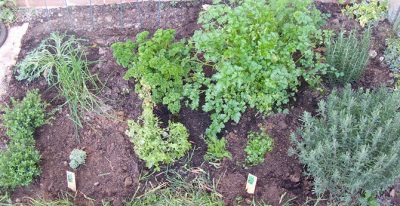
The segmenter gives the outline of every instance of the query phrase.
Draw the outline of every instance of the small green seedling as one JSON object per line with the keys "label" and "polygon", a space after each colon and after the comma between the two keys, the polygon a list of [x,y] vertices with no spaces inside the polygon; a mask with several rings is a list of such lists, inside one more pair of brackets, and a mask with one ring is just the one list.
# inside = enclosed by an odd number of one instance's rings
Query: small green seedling
{"label": "small green seedling", "polygon": [[245,149],[246,155],[246,164],[250,166],[255,166],[263,162],[264,162],[264,157],[267,151],[272,151],[273,147],[274,141],[266,132],[265,134],[265,129],[262,128],[262,132],[258,133],[252,132],[250,132],[248,136],[249,140]]}
{"label": "small green seedling", "polygon": [[75,170],[81,165],[84,164],[87,156],[86,152],[82,150],[78,149],[74,149],[71,153],[69,157],[71,161],[70,160],[69,166]]}

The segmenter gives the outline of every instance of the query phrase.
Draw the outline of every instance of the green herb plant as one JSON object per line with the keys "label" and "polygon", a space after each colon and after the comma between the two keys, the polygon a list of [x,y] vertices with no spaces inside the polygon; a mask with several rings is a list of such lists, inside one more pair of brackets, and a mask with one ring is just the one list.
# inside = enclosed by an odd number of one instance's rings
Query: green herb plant
{"label": "green herb plant", "polygon": [[346,15],[351,18],[355,18],[360,24],[363,27],[368,24],[375,24],[380,21],[386,18],[387,16],[388,1],[386,0],[380,1],[382,0],[362,0],[361,3],[355,3],[352,5],[347,5],[345,9],[342,9],[342,13]]}
{"label": "green herb plant", "polygon": [[16,1],[14,0],[0,0],[0,21],[4,21],[10,23],[14,22],[15,18],[14,7],[16,5]]}
{"label": "green herb plant", "polygon": [[85,151],[78,149],[74,149],[73,151],[72,149],[70,156],[69,155],[70,161],[69,166],[75,170],[80,166],[80,165],[85,164],[86,159],[87,155]]}
{"label": "green herb plant", "polygon": [[392,38],[390,38],[386,40],[386,43],[387,47],[384,54],[385,60],[387,63],[389,67],[392,72],[396,73],[400,72],[400,39]]}
{"label": "green herb plant", "polygon": [[142,107],[143,109],[142,114],[138,119],[138,121],[128,120],[129,130],[125,133],[133,139],[131,140],[134,144],[135,152],[138,156],[146,162],[146,166],[150,168],[154,166],[156,171],[160,170],[159,164],[164,163],[169,164],[184,156],[187,151],[192,147],[188,140],[189,135],[185,126],[181,123],[169,122],[169,126],[166,128],[160,128],[158,119],[153,115],[154,102],[152,102],[150,92],[152,87],[145,82],[143,80],[141,84],[143,88],[141,95],[143,99]]}
{"label": "green herb plant", "polygon": [[[200,14],[198,23],[202,24],[203,29],[196,31],[190,42],[204,58],[199,58],[206,65],[211,66],[214,70],[212,77],[201,79],[202,75],[197,74],[198,81],[206,86],[205,95],[205,103],[202,107],[203,111],[210,112],[212,122],[206,132],[207,138],[215,137],[225,127],[225,123],[231,120],[237,123],[248,106],[254,108],[263,113],[267,113],[274,109],[279,110],[295,93],[302,77],[312,86],[321,80],[317,74],[324,71],[324,65],[313,60],[321,58],[311,50],[316,47],[316,42],[322,41],[322,30],[319,29],[323,22],[321,13],[312,6],[312,0],[273,0],[269,1],[249,0],[233,0],[229,2],[238,6],[233,7],[218,0],[214,0],[213,4],[205,11]],[[195,93],[198,87],[193,87],[193,92],[187,91],[187,93]],[[193,102],[192,107],[199,104]],[[194,102],[199,99],[193,99]]]}
{"label": "green herb plant", "polygon": [[[138,34],[135,43],[128,39],[125,43],[119,42],[114,44],[110,47],[114,50],[113,54],[116,59],[117,63],[128,69],[123,79],[135,78],[136,82],[135,89],[137,93],[142,93],[143,90],[141,82],[144,81],[151,86],[151,100],[157,104],[160,103],[167,105],[169,110],[174,114],[179,113],[181,106],[180,102],[184,97],[184,88],[194,88],[190,83],[196,80],[192,75],[192,71],[201,71],[201,65],[193,61],[190,55],[193,48],[186,45],[184,39],[178,42],[174,42],[174,38],[175,30],[170,29],[166,30],[160,29],[155,32],[153,37],[149,38],[149,32],[146,31]],[[193,89],[194,93],[190,94],[195,98],[198,98],[199,92]],[[198,88],[200,86],[197,82]]]}
{"label": "green herb plant", "polygon": [[248,139],[247,145],[245,149],[246,155],[246,159],[245,161],[247,165],[251,166],[255,166],[259,164],[264,162],[265,155],[268,150],[268,152],[272,151],[274,143],[274,139],[271,138],[265,131],[263,128],[261,133],[250,132],[248,135]]}
{"label": "green herb plant", "polygon": [[96,94],[99,90],[96,75],[91,74],[89,70],[89,63],[86,57],[84,47],[81,43],[84,40],[75,38],[75,36],[54,32],[46,39],[42,41],[40,45],[26,56],[24,60],[16,65],[15,70],[18,74],[16,77],[17,81],[26,80],[30,82],[43,75],[50,86],[58,89],[60,95],[66,99],[65,105],[68,105],[70,112],[69,118],[74,122],[77,137],[78,135],[78,127],[82,127],[81,115],[85,112],[91,112],[98,108],[102,108],[102,103]]}
{"label": "green herb plant", "polygon": [[345,85],[343,84],[355,82],[361,78],[366,68],[367,63],[369,58],[369,51],[371,39],[371,29],[369,28],[364,31],[362,36],[359,41],[357,30],[354,29],[349,32],[342,30],[336,38],[332,38],[330,42],[326,44],[326,49],[325,53],[326,59],[326,63],[333,67],[333,69],[329,70],[327,74],[328,78],[328,82],[333,85],[336,84]]}
{"label": "green herb plant", "polygon": [[177,2],[175,1],[171,1],[170,4],[173,8],[174,7],[177,5]]}
{"label": "green herb plant", "polygon": [[207,145],[207,151],[205,155],[204,154],[204,159],[208,161],[218,161],[225,157],[230,158],[231,158],[231,154],[229,152],[226,148],[226,146],[227,140],[224,138],[219,139],[215,136],[212,136],[212,137],[205,139],[205,141]]}
{"label": "green herb plant", "polygon": [[331,201],[338,205],[361,205],[360,200],[368,193],[373,196],[393,185],[398,177],[400,169],[400,144],[399,133],[400,115],[399,111],[400,99],[400,91],[391,92],[383,86],[375,90],[364,89],[352,90],[350,85],[346,85],[340,95],[336,89],[329,95],[326,101],[322,100],[318,104],[317,116],[313,116],[308,112],[304,113],[301,118],[302,125],[297,132],[291,134],[291,139],[295,143],[297,152],[291,148],[290,153],[297,154],[301,162],[307,167],[306,174],[314,178],[314,190],[317,195],[329,194]]}
{"label": "green herb plant", "polygon": [[11,101],[12,107],[8,106],[4,108],[3,123],[6,129],[6,133],[10,139],[7,150],[5,151],[0,151],[0,188],[4,188],[28,185],[35,177],[39,175],[41,171],[39,165],[41,155],[40,157],[39,151],[35,149],[35,141],[33,134],[36,128],[46,123],[47,123],[45,109],[47,106],[46,102],[42,104],[41,97],[36,90],[32,92],[28,91],[25,98],[20,102],[11,97]]}

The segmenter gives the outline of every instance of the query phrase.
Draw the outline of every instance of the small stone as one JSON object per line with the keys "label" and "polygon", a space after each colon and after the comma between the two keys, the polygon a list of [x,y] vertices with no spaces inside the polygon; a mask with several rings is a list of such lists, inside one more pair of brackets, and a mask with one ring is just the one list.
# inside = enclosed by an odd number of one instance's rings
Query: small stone
{"label": "small stone", "polygon": [[379,59],[381,62],[385,59],[384,56],[381,56]]}
{"label": "small stone", "polygon": [[61,17],[64,15],[62,13],[58,13],[58,16]]}
{"label": "small stone", "polygon": [[333,23],[337,25],[341,24],[340,23],[340,20],[338,19],[333,19],[332,22]]}
{"label": "small stone", "polygon": [[279,122],[278,125],[280,128],[280,129],[284,129],[283,130],[288,128],[288,127],[284,120],[283,120]]}
{"label": "small stone", "polygon": [[247,198],[246,197],[245,202],[249,205],[251,205],[252,201],[251,199]]}
{"label": "small stone", "polygon": [[97,186],[101,183],[97,182],[96,182],[92,185]]}
{"label": "small stone", "polygon": [[208,11],[208,10],[211,5],[207,4],[203,4],[205,5],[202,5],[203,10]]}
{"label": "small stone", "polygon": [[123,111],[119,111],[117,114],[118,116],[123,117],[124,117],[124,112]]}
{"label": "small stone", "polygon": [[17,203],[21,202],[22,201],[18,198],[16,198],[15,201]]}
{"label": "small stone", "polygon": [[67,161],[63,161],[64,166],[68,166],[68,162]]}
{"label": "small stone", "polygon": [[375,50],[371,50],[369,51],[369,55],[371,58],[375,58],[377,56],[377,52]]}
{"label": "small stone", "polygon": [[127,171],[128,167],[127,169],[127,166],[123,166],[122,169],[123,171]]}
{"label": "small stone", "polygon": [[289,177],[292,182],[297,183],[300,181],[300,175],[295,173],[295,174],[289,176],[291,177]]}
{"label": "small stone", "polygon": [[133,183],[133,181],[131,177],[126,177],[124,183],[125,187],[131,186]]}
{"label": "small stone", "polygon": [[393,197],[395,197],[395,189],[392,189],[390,192],[390,196]]}
{"label": "small stone", "polygon": [[107,22],[112,22],[113,17],[111,16],[106,16],[105,18]]}

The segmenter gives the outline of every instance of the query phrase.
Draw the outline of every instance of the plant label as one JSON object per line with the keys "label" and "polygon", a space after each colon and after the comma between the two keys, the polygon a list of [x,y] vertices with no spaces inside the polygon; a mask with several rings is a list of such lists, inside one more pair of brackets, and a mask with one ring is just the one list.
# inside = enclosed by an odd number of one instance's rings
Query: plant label
{"label": "plant label", "polygon": [[68,188],[74,191],[75,193],[76,191],[76,183],[75,174],[72,172],[66,171],[67,173],[67,178]]}
{"label": "plant label", "polygon": [[246,188],[247,192],[250,194],[254,194],[255,189],[257,180],[257,177],[251,174],[249,174],[247,179]]}

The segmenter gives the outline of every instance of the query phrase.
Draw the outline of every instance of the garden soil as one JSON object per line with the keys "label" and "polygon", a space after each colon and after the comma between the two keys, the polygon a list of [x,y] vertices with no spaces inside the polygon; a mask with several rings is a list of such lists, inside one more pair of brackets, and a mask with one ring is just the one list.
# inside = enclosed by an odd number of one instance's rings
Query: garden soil
{"label": "garden soil", "polygon": [[[18,21],[13,25],[20,25],[24,22],[30,22],[28,31],[23,40],[19,60],[23,60],[27,53],[33,50],[52,31],[66,32],[88,40],[84,44],[88,46],[87,57],[92,62],[91,71],[97,75],[103,86],[99,95],[108,106],[84,115],[84,127],[78,129],[79,137],[75,136],[76,130],[69,117],[68,107],[64,105],[65,99],[59,97],[55,88],[49,88],[43,78],[30,83],[17,81],[12,77],[7,95],[3,98],[7,103],[11,97],[23,98],[27,90],[38,88],[44,99],[51,104],[48,111],[62,107],[54,112],[52,123],[39,128],[35,134],[37,149],[42,153],[41,165],[42,173],[29,187],[17,187],[11,195],[13,202],[27,202],[32,199],[43,198],[51,201],[66,195],[78,205],[101,205],[102,200],[109,201],[113,205],[122,205],[124,201],[129,200],[136,192],[143,193],[143,188],[138,185],[140,176],[149,172],[142,161],[134,154],[133,145],[125,134],[128,119],[136,120],[141,113],[141,101],[134,92],[134,80],[124,81],[125,69],[115,63],[110,45],[116,42],[135,38],[136,34],[145,30],[155,32],[159,27],[176,29],[176,39],[191,37],[195,30],[202,28],[197,23],[198,14],[206,2],[193,1],[191,2],[178,2],[176,7],[164,2],[159,13],[157,2],[150,2],[123,4],[121,20],[119,5],[93,6],[94,28],[90,14],[90,7],[69,7],[69,14],[65,8],[49,10],[49,22],[46,15],[46,10],[28,10],[18,14]],[[179,115],[172,116],[161,104],[154,111],[165,123],[171,118],[182,123],[188,128],[193,149],[190,164],[192,168],[199,167],[208,172],[218,183],[217,190],[223,197],[227,205],[247,205],[254,201],[258,202],[262,200],[268,204],[281,205],[280,199],[286,200],[294,198],[293,203],[302,204],[308,199],[316,198],[312,192],[313,184],[311,179],[303,175],[304,169],[296,157],[288,155],[288,150],[291,146],[289,136],[300,125],[299,116],[305,111],[315,113],[318,101],[324,98],[331,88],[324,84],[325,92],[318,92],[308,88],[304,82],[294,99],[287,106],[288,114],[273,114],[264,116],[251,109],[244,113],[239,124],[228,122],[225,130],[221,135],[228,139],[228,149],[232,155],[232,159],[224,159],[221,163],[212,165],[204,162],[203,157],[206,151],[206,145],[201,137],[210,123],[209,115],[201,111],[194,111],[184,107]],[[385,82],[390,87],[394,80],[385,63],[379,60],[385,48],[385,39],[390,36],[388,29],[390,25],[385,21],[380,26],[373,29],[373,41],[372,48],[378,55],[371,59],[364,76],[355,86],[374,88]],[[262,125],[275,141],[273,151],[267,154],[264,163],[254,167],[244,169],[246,139],[248,131],[258,131]],[[68,165],[70,152],[75,148],[80,148],[87,152],[86,164],[76,169],[77,193],[67,189],[66,171],[73,171]],[[346,28],[352,28],[357,24],[341,14],[339,5],[333,4],[316,4],[322,12],[332,14],[325,28],[338,30],[343,24]],[[254,195],[247,194],[245,186],[248,173],[258,176],[258,180]],[[164,176],[160,174],[157,178],[153,178],[153,186],[163,181]],[[388,190],[381,198],[386,201],[394,198]],[[1,139],[6,140],[4,128],[1,132]],[[172,168],[178,169],[182,164],[175,164]]]}

